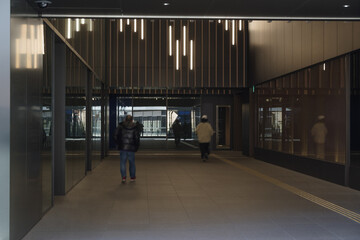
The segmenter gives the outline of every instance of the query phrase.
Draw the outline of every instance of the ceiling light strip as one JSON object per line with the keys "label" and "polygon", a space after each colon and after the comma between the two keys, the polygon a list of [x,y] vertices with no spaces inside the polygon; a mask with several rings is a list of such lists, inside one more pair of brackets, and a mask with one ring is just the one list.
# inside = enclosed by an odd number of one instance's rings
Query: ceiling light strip
{"label": "ceiling light strip", "polygon": [[190,40],[190,70],[193,70],[193,66],[194,68],[193,63],[193,40]]}
{"label": "ceiling light strip", "polygon": [[144,19],[141,19],[141,40],[144,40]]}
{"label": "ceiling light strip", "polygon": [[235,20],[232,20],[232,45],[235,46],[235,33],[236,25]]}
{"label": "ceiling light strip", "polygon": [[67,23],[66,27],[67,25],[66,38],[69,39],[71,38],[72,28],[71,19],[69,18],[67,19]]}
{"label": "ceiling light strip", "polygon": [[80,21],[77,17],[75,20],[75,31],[78,32],[80,31]]}
{"label": "ceiling light strip", "polygon": [[186,56],[186,26],[183,26],[183,56]]}
{"label": "ceiling light strip", "polygon": [[170,24],[169,29],[169,56],[172,56],[172,27]]}
{"label": "ceiling light strip", "polygon": [[176,70],[179,70],[179,40],[176,40]]}

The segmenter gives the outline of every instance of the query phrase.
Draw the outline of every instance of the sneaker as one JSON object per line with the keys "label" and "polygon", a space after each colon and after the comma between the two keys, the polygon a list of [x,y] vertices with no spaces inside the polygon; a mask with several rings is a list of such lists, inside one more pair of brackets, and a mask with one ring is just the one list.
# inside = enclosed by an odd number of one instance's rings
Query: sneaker
{"label": "sneaker", "polygon": [[130,180],[131,182],[135,182],[136,177],[132,178]]}
{"label": "sneaker", "polygon": [[126,177],[123,177],[122,179],[122,183],[125,183],[126,181]]}

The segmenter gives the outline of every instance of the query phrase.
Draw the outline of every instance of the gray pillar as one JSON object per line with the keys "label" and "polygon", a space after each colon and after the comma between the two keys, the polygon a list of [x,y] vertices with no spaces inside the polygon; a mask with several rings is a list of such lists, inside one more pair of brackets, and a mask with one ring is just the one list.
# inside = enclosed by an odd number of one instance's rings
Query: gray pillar
{"label": "gray pillar", "polygon": [[91,172],[92,168],[92,83],[91,72],[87,70],[86,94],[86,151],[87,155],[86,170]]}
{"label": "gray pillar", "polygon": [[345,154],[345,186],[349,186],[349,176],[351,160],[351,151],[350,147],[351,135],[350,130],[351,132],[350,125],[350,110],[351,100],[350,102],[351,94],[350,90],[351,91],[350,87],[351,81],[351,69],[351,59],[349,54],[345,58],[345,87],[346,107],[346,133]]}
{"label": "gray pillar", "polygon": [[1,1],[0,6],[0,16],[1,20],[0,29],[1,34],[0,37],[0,74],[1,78],[0,99],[0,151],[0,228],[0,239],[10,239],[9,232],[10,226],[9,222],[10,216],[9,204],[10,194],[10,0],[6,1]]}
{"label": "gray pillar", "polygon": [[66,183],[66,168],[65,145],[65,104],[66,94],[65,90],[66,82],[66,47],[64,43],[58,42],[55,41],[55,52],[52,63],[54,71],[53,78],[53,122],[53,148],[54,170],[54,195],[64,195],[66,191],[65,189]]}

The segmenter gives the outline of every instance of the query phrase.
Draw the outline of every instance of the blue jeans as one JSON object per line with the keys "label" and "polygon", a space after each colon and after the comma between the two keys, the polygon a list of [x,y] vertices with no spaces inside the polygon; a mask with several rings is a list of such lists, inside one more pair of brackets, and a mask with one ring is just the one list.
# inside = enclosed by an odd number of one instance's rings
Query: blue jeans
{"label": "blue jeans", "polygon": [[121,175],[122,177],[126,177],[126,165],[127,159],[129,162],[129,168],[130,178],[134,178],[136,177],[135,172],[136,172],[135,161],[135,152],[125,151],[120,151],[120,167]]}

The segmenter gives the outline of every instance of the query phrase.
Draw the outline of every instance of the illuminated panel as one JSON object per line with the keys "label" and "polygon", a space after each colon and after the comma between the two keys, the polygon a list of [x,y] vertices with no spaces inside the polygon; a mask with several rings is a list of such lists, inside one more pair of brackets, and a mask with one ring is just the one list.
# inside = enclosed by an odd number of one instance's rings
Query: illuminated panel
{"label": "illuminated panel", "polygon": [[172,56],[172,27],[170,24],[169,29],[169,56]]}
{"label": "illuminated panel", "polygon": [[235,28],[236,28],[235,24],[235,20],[232,20],[232,43],[233,47],[235,44]]}
{"label": "illuminated panel", "polygon": [[75,31],[78,32],[80,31],[80,23],[79,19],[76,19],[75,22]]}
{"label": "illuminated panel", "polygon": [[176,70],[179,70],[179,40],[176,40]]}
{"label": "illuminated panel", "polygon": [[183,26],[183,56],[186,56],[186,26]]}
{"label": "illuminated panel", "polygon": [[194,68],[193,63],[193,40],[190,40],[190,70],[193,70],[193,66]]}
{"label": "illuminated panel", "polygon": [[144,21],[145,20],[141,19],[141,37],[142,41],[144,38]]}
{"label": "illuminated panel", "polygon": [[67,25],[66,38],[69,39],[71,38],[72,29],[71,24],[71,20],[69,17],[67,20],[67,23],[66,27]]}

